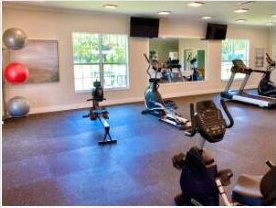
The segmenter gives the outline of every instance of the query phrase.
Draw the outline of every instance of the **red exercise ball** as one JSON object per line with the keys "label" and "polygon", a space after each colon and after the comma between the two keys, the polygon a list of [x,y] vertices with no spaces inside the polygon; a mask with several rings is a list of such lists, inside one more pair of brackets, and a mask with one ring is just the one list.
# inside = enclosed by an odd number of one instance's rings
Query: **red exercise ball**
{"label": "red exercise ball", "polygon": [[16,84],[24,82],[27,78],[29,74],[27,67],[19,63],[12,63],[7,66],[6,67],[4,71],[4,76],[8,82],[13,83],[11,84]]}

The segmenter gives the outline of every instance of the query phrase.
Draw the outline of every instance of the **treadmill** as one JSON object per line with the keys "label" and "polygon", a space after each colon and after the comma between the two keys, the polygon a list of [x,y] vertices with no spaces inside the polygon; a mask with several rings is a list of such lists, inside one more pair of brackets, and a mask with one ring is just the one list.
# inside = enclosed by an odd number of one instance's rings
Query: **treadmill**
{"label": "treadmill", "polygon": [[[244,92],[244,89],[250,77],[251,73],[255,72],[258,73],[265,73],[265,71],[259,70],[254,70],[250,68],[246,67],[242,60],[236,59],[237,60],[232,60],[233,66],[231,69],[232,74],[226,87],[224,91],[224,92],[221,93],[221,97],[229,100],[233,100],[250,104],[260,106],[258,107],[267,108],[275,108],[276,106],[276,98],[273,98],[262,96],[255,94],[250,94],[246,92]],[[236,73],[241,73],[246,74],[246,75],[240,86],[239,90],[230,90],[230,88],[234,80]]]}

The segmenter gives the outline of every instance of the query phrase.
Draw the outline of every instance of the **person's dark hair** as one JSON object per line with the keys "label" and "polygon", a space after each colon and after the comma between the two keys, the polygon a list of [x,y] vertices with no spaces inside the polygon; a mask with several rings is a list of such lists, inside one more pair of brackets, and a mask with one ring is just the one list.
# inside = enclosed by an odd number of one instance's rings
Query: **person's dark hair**
{"label": "person's dark hair", "polygon": [[192,65],[197,61],[196,57],[195,59],[194,57],[190,62]]}

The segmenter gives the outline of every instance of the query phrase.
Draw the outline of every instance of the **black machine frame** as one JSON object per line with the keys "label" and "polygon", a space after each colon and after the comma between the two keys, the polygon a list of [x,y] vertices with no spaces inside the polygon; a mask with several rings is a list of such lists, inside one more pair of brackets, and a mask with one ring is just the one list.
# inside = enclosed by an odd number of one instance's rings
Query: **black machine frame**
{"label": "black machine frame", "polygon": [[110,134],[110,126],[107,120],[109,119],[109,113],[106,109],[105,107],[100,107],[99,103],[106,99],[104,98],[103,89],[100,82],[96,81],[95,83],[94,81],[94,88],[92,91],[92,98],[87,100],[88,101],[92,101],[92,106],[89,110],[89,112],[88,114],[83,116],[85,118],[89,117],[92,120],[96,120],[98,119],[104,128],[105,132],[103,139],[103,140],[98,142],[99,145],[112,144],[118,143],[117,142],[117,140],[113,139]]}
{"label": "black machine frame", "polygon": [[[276,99],[274,98],[260,95],[248,93],[244,91],[244,89],[249,80],[250,77],[252,73],[261,73],[263,74],[267,72],[263,70],[255,70],[245,66],[245,65],[242,60],[237,59],[232,61],[233,62],[233,66],[231,69],[232,74],[223,92],[221,92],[221,97],[229,100],[233,100],[250,104],[265,108],[275,108],[276,106]],[[233,83],[235,76],[238,72],[239,73],[245,74],[245,77],[241,83],[241,84],[238,90],[230,90],[231,87]]]}

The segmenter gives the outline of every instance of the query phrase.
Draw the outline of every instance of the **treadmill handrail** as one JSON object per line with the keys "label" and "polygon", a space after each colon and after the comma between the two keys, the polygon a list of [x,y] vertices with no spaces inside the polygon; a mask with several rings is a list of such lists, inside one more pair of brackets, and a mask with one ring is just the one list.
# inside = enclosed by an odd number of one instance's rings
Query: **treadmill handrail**
{"label": "treadmill handrail", "polygon": [[262,70],[257,70],[253,69],[255,70],[251,69],[253,73],[254,72],[259,73],[264,73],[265,75],[266,71]]}

